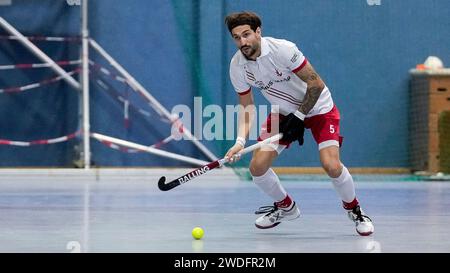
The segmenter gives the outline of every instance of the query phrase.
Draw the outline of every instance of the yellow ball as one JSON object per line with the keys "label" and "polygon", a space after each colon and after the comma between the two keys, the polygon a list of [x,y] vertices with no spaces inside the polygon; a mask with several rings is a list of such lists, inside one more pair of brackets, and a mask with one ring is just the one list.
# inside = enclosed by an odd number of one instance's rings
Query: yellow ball
{"label": "yellow ball", "polygon": [[194,239],[198,240],[202,238],[204,234],[204,233],[203,229],[199,227],[195,227],[192,231],[192,235]]}

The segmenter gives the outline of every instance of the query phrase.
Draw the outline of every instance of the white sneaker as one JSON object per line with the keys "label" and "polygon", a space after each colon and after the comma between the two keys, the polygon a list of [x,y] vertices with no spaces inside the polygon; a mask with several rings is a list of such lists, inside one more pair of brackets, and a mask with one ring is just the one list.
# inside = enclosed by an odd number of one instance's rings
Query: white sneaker
{"label": "white sneaker", "polygon": [[275,203],[273,206],[266,206],[260,207],[258,211],[255,212],[255,214],[266,214],[256,219],[255,224],[256,227],[262,229],[266,229],[274,227],[281,223],[282,221],[293,220],[300,216],[300,211],[295,202],[294,203],[291,209],[287,211],[281,208],[278,208]]}
{"label": "white sneaker", "polygon": [[360,207],[358,204],[356,207],[351,210],[348,211],[348,216],[355,224],[357,233],[362,236],[366,236],[371,235],[374,231],[374,227],[372,221],[364,212]]}

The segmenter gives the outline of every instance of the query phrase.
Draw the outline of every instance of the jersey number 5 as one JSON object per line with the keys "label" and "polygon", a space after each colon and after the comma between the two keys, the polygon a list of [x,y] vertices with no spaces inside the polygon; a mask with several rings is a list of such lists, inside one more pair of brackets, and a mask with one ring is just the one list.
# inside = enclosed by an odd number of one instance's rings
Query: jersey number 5
{"label": "jersey number 5", "polygon": [[333,133],[331,134],[335,133],[335,130],[334,125],[330,125],[330,133]]}

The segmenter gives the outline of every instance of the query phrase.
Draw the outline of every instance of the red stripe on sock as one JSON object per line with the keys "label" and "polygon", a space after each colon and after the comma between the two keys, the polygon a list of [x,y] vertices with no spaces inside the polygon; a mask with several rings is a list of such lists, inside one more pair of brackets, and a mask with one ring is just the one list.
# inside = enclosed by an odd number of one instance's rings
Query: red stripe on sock
{"label": "red stripe on sock", "polygon": [[343,202],[342,200],[344,209],[349,210],[350,210],[356,207],[359,203],[356,197],[352,202],[348,203],[344,201]]}
{"label": "red stripe on sock", "polygon": [[275,203],[277,207],[281,208],[285,208],[289,207],[292,203],[292,200],[288,194],[283,200],[276,202]]}

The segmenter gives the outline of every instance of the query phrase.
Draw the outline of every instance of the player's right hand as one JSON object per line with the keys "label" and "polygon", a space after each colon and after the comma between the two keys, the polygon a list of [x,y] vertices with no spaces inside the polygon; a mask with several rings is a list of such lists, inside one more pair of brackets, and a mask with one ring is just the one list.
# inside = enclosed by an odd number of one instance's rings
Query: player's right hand
{"label": "player's right hand", "polygon": [[233,163],[239,160],[240,159],[240,155],[239,157],[238,154],[244,147],[241,144],[237,143],[229,149],[225,156],[226,158],[227,156],[230,160],[228,161],[231,163]]}

